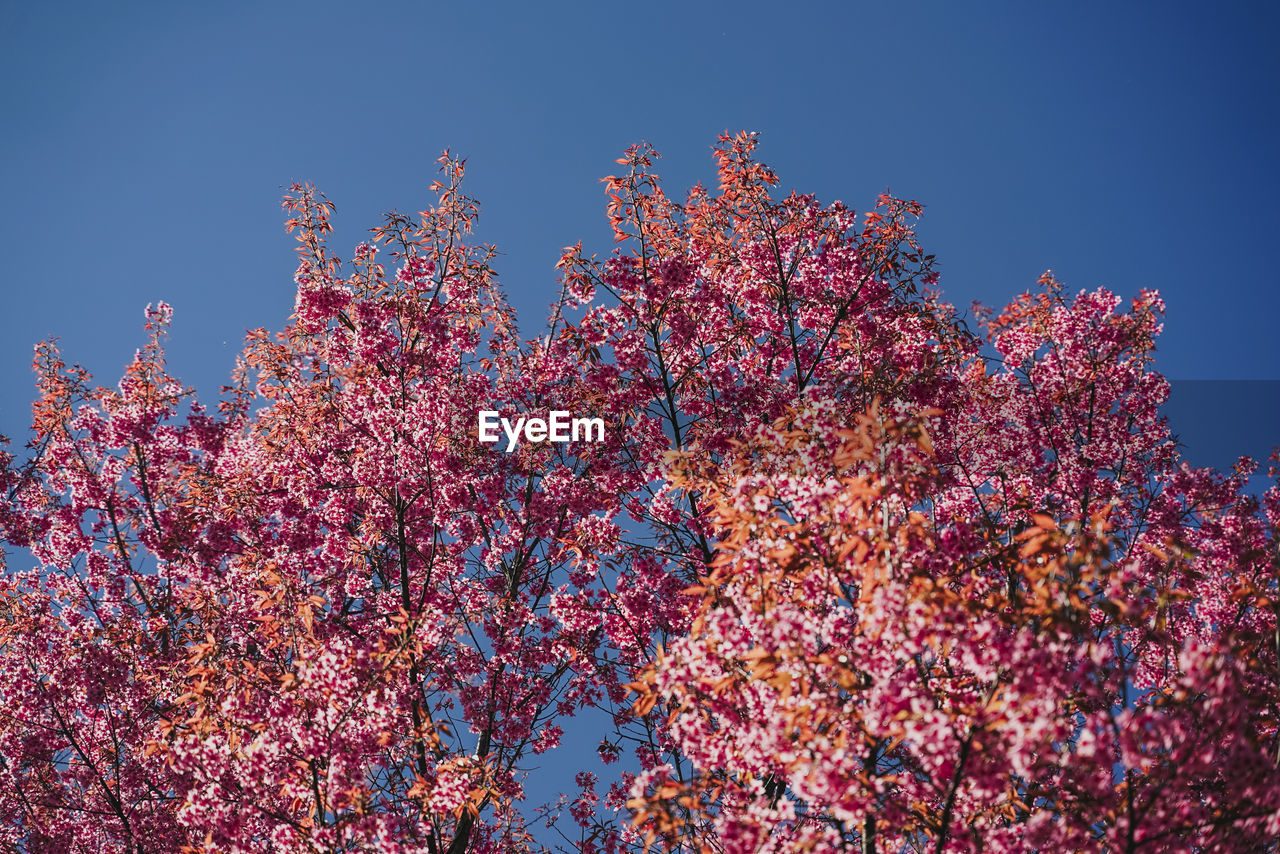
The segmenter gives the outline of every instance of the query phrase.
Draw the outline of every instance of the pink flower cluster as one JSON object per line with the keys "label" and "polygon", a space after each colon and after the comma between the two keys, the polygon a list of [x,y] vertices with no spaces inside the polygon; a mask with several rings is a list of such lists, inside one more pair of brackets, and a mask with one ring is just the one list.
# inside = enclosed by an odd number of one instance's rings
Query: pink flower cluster
{"label": "pink flower cluster", "polygon": [[[919,205],[884,196],[870,214],[796,194],[774,199],[777,177],[755,158],[752,134],[718,141],[718,190],[695,189],[682,204],[664,195],[650,147],[631,148],[605,186],[617,250],[601,260],[571,246],[558,262],[565,286],[544,336],[524,341],[491,270],[495,250],[470,238],[479,206],[460,191],[464,162],[442,157],[437,203],[414,218],[391,214],[345,269],[326,245],[333,207],[309,186],[293,187],[284,204],[300,245],[294,318],[280,333],[252,332],[215,412],[199,406],[164,365],[168,306],[147,310],[148,337],[116,389],[100,388],[48,344],[38,349],[30,455],[0,454],[0,539],[0,848],[13,851],[228,852],[376,851],[397,854],[571,850],[792,851],[1267,850],[1280,835],[1277,623],[1280,489],[1256,498],[1244,489],[1249,460],[1231,475],[1186,467],[1158,410],[1169,389],[1152,364],[1164,304],[1150,292],[1125,305],[1105,289],[1071,295],[1050,276],[974,331],[933,290],[938,275],[910,229]],[[609,425],[604,442],[529,444],[498,454],[475,436],[477,411],[592,413]],[[569,750],[588,726],[600,728],[566,792],[543,792],[536,766]]]}

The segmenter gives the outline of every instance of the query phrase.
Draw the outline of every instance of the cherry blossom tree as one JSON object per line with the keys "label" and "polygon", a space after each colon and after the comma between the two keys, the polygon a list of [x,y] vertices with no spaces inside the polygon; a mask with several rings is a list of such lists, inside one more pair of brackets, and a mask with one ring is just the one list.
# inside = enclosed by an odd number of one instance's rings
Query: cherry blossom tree
{"label": "cherry blossom tree", "polygon": [[[328,246],[334,206],[307,185],[289,191],[286,227],[299,236],[295,313],[281,333],[252,332],[216,410],[205,409],[164,367],[168,306],[147,309],[148,339],[117,388],[99,388],[48,343],[36,351],[37,396],[27,457],[0,456],[0,530],[7,545],[0,597],[0,843],[12,851],[615,852],[663,847],[681,851],[1264,850],[1280,833],[1277,589],[1280,491],[1249,495],[1250,460],[1228,474],[1187,468],[1158,410],[1168,386],[1152,366],[1163,303],[1144,292],[1128,308],[1106,290],[1071,295],[1051,276],[973,331],[934,289],[938,277],[910,227],[921,206],[885,195],[870,214],[795,193],[776,199],[777,176],[755,158],[753,134],[725,135],[714,148],[719,185],[676,202],[664,194],[651,147],[633,146],[605,185],[616,248],[604,258],[570,246],[558,263],[564,286],[541,335],[523,339],[493,273],[495,250],[472,235],[479,206],[462,192],[463,160],[442,156],[436,204],[414,217],[391,213],[344,265]],[[568,411],[604,420],[602,442],[486,444],[476,430],[481,410],[514,420]],[[600,727],[597,756],[575,756],[576,790],[546,793],[529,772],[571,727]]]}

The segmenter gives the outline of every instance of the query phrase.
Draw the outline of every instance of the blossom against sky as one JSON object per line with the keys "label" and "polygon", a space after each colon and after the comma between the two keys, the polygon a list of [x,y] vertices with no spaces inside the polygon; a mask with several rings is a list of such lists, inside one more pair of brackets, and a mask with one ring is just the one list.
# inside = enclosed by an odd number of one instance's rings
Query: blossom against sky
{"label": "blossom against sky", "polygon": [[1174,379],[1280,379],[1274,323],[1280,304],[1271,247],[1280,228],[1280,173],[1274,151],[1280,93],[1280,60],[1269,41],[1280,13],[1268,3],[1146,5],[992,3],[981,6],[814,3],[785,11],[767,3],[535,4],[384,3],[375,10],[331,2],[263,4],[9,5],[1,27],[0,246],[6,261],[0,380],[0,432],[17,439],[26,431],[32,345],[53,334],[103,382],[114,383],[140,341],[142,307],[164,298],[176,309],[170,356],[174,371],[209,400],[225,380],[246,328],[278,328],[292,308],[292,255],[278,203],[285,185],[310,180],[338,204],[336,246],[354,246],[387,208],[416,211],[426,204],[436,156],[446,146],[469,159],[468,188],[484,205],[478,234],[499,247],[498,274],[530,334],[540,326],[557,287],[554,262],[569,243],[609,251],[599,180],[626,146],[645,139],[665,155],[658,170],[672,191],[713,176],[709,145],[723,129],[761,131],[761,156],[796,189],[867,208],[884,189],[926,204],[921,238],[938,257],[942,290],[951,303],[1002,305],[1049,268],[1074,291],[1105,286],[1126,297],[1157,287],[1169,305],[1157,367]]}

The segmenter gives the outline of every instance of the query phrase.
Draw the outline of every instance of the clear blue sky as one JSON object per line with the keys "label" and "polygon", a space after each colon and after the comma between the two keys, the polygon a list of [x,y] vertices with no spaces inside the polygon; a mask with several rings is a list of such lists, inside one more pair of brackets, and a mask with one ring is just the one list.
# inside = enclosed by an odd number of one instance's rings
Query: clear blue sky
{"label": "clear blue sky", "polygon": [[530,336],[540,327],[556,285],[552,264],[565,244],[608,245],[599,180],[628,143],[648,139],[665,155],[660,170],[674,192],[711,177],[710,145],[722,129],[760,130],[763,155],[789,186],[864,208],[885,188],[927,204],[922,234],[941,264],[943,290],[954,303],[1002,303],[1050,267],[1074,289],[1106,285],[1124,295],[1157,286],[1170,304],[1159,364],[1172,379],[1280,379],[1280,290],[1273,250],[1280,242],[1277,120],[1280,115],[1280,6],[1274,3],[710,3],[666,3],[5,3],[0,21],[0,249],[5,257],[0,352],[0,433],[25,441],[32,346],[43,336],[60,335],[66,353],[112,384],[139,342],[143,306],[164,298],[177,310],[170,357],[177,372],[210,400],[224,381],[246,327],[279,328],[291,310],[293,257],[278,205],[282,184],[313,181],[339,206],[335,246],[344,257],[385,209],[421,209],[437,153],[446,146],[468,157],[470,190],[482,201],[481,238],[501,247],[500,276]]}

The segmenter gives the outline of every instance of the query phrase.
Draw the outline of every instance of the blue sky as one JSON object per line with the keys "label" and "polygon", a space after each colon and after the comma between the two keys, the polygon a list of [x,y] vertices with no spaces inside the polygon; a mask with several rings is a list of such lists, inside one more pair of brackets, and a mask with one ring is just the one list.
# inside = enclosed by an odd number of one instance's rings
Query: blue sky
{"label": "blue sky", "polygon": [[469,158],[469,190],[483,202],[480,237],[503,250],[498,270],[528,335],[537,334],[557,285],[552,265],[564,244],[608,244],[600,180],[627,144],[648,139],[665,155],[659,170],[673,192],[712,175],[709,147],[722,129],[760,130],[763,156],[791,187],[866,208],[885,187],[927,205],[921,234],[939,260],[946,297],[964,307],[975,299],[999,306],[1050,267],[1074,289],[1106,285],[1128,297],[1143,287],[1159,287],[1170,305],[1158,366],[1175,379],[1280,379],[1275,327],[1280,295],[1272,252],[1280,226],[1276,133],[1280,102],[1280,54],[1269,41],[1280,28],[1280,7],[1271,3],[1178,4],[713,3],[260,3],[4,4],[0,26],[0,245],[5,257],[3,332],[0,348],[0,430],[22,443],[31,395],[29,361],[36,340],[59,335],[66,353],[112,384],[139,342],[143,307],[163,298],[176,308],[171,365],[208,400],[224,381],[246,327],[279,328],[292,308],[292,243],[280,226],[282,184],[313,181],[339,206],[335,246],[344,256],[386,209],[418,210],[427,202],[435,155],[447,146]]}

